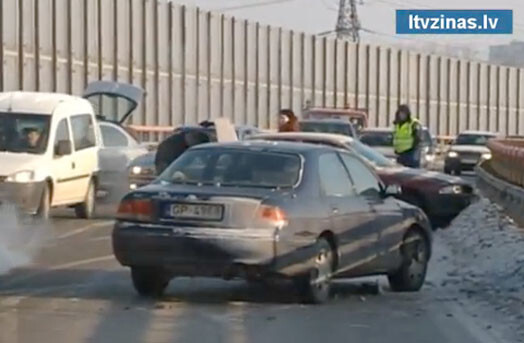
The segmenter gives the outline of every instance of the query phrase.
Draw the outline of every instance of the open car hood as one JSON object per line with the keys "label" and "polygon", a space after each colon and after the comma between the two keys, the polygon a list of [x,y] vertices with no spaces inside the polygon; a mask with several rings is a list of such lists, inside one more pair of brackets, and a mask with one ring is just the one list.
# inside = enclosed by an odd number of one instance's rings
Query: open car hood
{"label": "open car hood", "polygon": [[144,97],[145,91],[141,88],[131,84],[108,81],[94,81],[89,84],[84,92],[83,97],[91,102],[97,116],[103,119],[112,121],[123,124],[138,106]]}

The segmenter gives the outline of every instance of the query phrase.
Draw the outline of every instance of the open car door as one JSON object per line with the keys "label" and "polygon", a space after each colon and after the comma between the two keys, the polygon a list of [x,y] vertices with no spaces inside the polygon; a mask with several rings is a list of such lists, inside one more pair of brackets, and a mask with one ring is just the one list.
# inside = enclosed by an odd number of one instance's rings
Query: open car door
{"label": "open car door", "polygon": [[143,89],[134,85],[125,83],[121,83],[110,81],[94,81],[89,84],[84,92],[83,97],[91,102],[97,116],[106,120],[112,121],[122,125],[139,105],[143,98],[145,93]]}

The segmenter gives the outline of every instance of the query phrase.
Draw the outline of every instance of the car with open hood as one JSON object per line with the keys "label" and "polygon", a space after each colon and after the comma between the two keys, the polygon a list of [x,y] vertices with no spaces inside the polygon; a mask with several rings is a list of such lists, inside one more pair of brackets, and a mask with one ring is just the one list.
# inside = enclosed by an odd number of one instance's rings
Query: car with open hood
{"label": "car with open hood", "polygon": [[131,268],[131,278],[136,291],[143,296],[161,296],[173,278],[189,276],[270,281],[276,279],[293,280],[303,302],[320,303],[329,299],[331,279],[375,275],[386,275],[393,291],[418,291],[423,285],[431,252],[432,233],[427,217],[419,208],[394,198],[397,187],[385,187],[373,171],[353,152],[326,146],[287,142],[244,142],[212,143],[194,146],[182,154],[151,184],[126,195],[120,203],[112,235],[113,250],[118,262]]}
{"label": "car with open hood", "polygon": [[130,118],[143,99],[145,93],[143,89],[135,85],[110,81],[94,81],[89,84],[84,92],[83,97],[91,103],[97,116],[101,137],[101,146],[99,152],[99,162],[100,166],[98,196],[104,198],[111,194],[120,194],[128,189],[127,174],[131,161],[149,152],[148,147],[140,143],[134,133],[125,126],[126,121]]}
{"label": "car with open hood", "polygon": [[460,175],[464,171],[473,171],[476,165],[484,160],[491,159],[491,152],[487,146],[487,142],[491,139],[496,138],[497,134],[485,131],[465,131],[460,133],[452,143],[448,151],[447,151],[444,163],[444,172],[448,174],[453,174]]}
{"label": "car with open hood", "polygon": [[94,211],[96,189],[98,182],[99,162],[98,153],[101,142],[93,108],[89,102],[79,97],[64,94],[20,91],[0,93],[0,185],[1,201],[14,203],[22,212],[47,218],[51,207],[65,206],[74,207],[77,217],[90,218]]}
{"label": "car with open hood", "polygon": [[250,137],[254,140],[279,141],[290,141],[328,145],[356,152],[370,164],[385,185],[400,185],[402,192],[397,196],[401,199],[420,207],[426,213],[435,229],[448,226],[450,222],[476,198],[473,185],[469,182],[460,178],[422,169],[416,169],[404,167],[389,159],[377,151],[359,141],[343,135],[312,133],[279,133],[275,134],[266,134]]}

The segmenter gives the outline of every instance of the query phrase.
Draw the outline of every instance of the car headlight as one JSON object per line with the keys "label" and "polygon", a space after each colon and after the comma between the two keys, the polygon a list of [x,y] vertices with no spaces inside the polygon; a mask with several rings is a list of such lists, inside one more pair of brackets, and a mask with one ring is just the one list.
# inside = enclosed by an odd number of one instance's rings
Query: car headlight
{"label": "car headlight", "polygon": [[142,172],[142,168],[139,166],[133,166],[131,170],[132,174],[137,175],[141,173]]}
{"label": "car headlight", "polygon": [[488,160],[492,158],[492,154],[490,153],[485,153],[481,155],[481,158],[484,160]]}
{"label": "car headlight", "polygon": [[451,158],[455,158],[458,157],[458,153],[454,151],[449,151],[451,152],[448,152],[447,156]]}
{"label": "car headlight", "polygon": [[34,180],[34,171],[30,171],[29,170],[25,171],[20,171],[9,176],[6,179],[7,182],[25,183],[30,182]]}
{"label": "car headlight", "polygon": [[425,156],[426,160],[426,161],[430,162],[434,161],[435,157],[434,155],[430,154],[429,154]]}
{"label": "car headlight", "polygon": [[462,186],[456,185],[450,185],[452,186],[447,186],[440,189],[439,192],[441,194],[458,194],[462,193]]}

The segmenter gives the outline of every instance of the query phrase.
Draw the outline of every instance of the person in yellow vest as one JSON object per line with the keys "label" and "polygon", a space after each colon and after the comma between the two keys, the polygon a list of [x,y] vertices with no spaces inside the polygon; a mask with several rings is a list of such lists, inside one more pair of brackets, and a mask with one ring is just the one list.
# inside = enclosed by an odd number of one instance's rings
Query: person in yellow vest
{"label": "person in yellow vest", "polygon": [[410,108],[406,105],[400,105],[395,115],[393,139],[393,144],[395,152],[397,156],[397,162],[407,167],[416,168],[420,168],[420,133],[421,129],[420,124],[417,119],[412,118]]}

